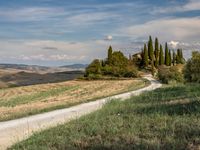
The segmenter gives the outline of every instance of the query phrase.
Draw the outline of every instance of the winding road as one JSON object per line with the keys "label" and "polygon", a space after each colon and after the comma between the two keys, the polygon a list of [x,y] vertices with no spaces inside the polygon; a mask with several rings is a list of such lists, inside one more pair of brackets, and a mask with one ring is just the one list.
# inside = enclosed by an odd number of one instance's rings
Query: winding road
{"label": "winding road", "polygon": [[159,88],[163,85],[157,81],[158,80],[153,79],[151,75],[147,75],[143,77],[145,78],[151,82],[151,84],[147,87],[134,91],[105,98],[101,99],[91,102],[85,103],[65,109],[57,110],[45,113],[31,116],[19,119],[4,122],[0,122],[0,150],[3,150],[14,144],[27,138],[32,135],[34,131],[39,131],[61,124],[68,122],[73,119],[77,119],[81,116],[88,114],[97,110],[101,108],[107,102],[112,99],[119,99],[124,100],[130,98],[131,96],[138,95],[146,91],[151,91],[155,89]]}

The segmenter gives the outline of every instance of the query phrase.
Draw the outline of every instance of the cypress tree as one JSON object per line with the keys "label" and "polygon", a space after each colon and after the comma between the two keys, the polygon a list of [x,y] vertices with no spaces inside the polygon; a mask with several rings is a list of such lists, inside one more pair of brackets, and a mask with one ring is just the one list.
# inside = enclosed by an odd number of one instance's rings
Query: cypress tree
{"label": "cypress tree", "polygon": [[173,52],[173,61],[172,59],[173,66],[175,66],[176,60],[176,54],[174,50]]}
{"label": "cypress tree", "polygon": [[172,60],[171,54],[171,50],[169,50],[169,66],[171,66]]}
{"label": "cypress tree", "polygon": [[165,65],[169,66],[169,52],[167,42],[165,45]]}
{"label": "cypress tree", "polygon": [[155,71],[154,62],[154,56],[151,61],[151,70],[153,77],[155,75]]}
{"label": "cypress tree", "polygon": [[180,58],[181,64],[184,64],[185,60],[183,54],[182,49],[180,49]]}
{"label": "cypress tree", "polygon": [[144,44],[144,56],[143,63],[146,68],[148,65],[148,52],[146,44]]}
{"label": "cypress tree", "polygon": [[157,37],[155,40],[155,66],[157,69],[159,62],[159,42]]}
{"label": "cypress tree", "polygon": [[113,53],[112,46],[110,46],[108,50],[108,64],[111,64],[112,54]]}
{"label": "cypress tree", "polygon": [[153,54],[154,56],[153,47],[153,42],[151,36],[149,36],[148,47],[148,53],[150,60],[153,60]]}
{"label": "cypress tree", "polygon": [[160,49],[159,60],[159,65],[163,65],[164,63],[164,57],[163,53],[164,55],[162,45],[160,45]]}
{"label": "cypress tree", "polygon": [[177,49],[177,57],[176,58],[177,64],[180,64],[182,59],[181,56],[182,58],[181,49]]}

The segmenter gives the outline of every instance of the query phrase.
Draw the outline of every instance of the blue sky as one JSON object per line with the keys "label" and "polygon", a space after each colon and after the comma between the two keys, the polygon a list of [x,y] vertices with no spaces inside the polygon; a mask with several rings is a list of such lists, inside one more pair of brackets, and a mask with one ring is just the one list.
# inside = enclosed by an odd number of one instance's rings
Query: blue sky
{"label": "blue sky", "polygon": [[164,0],[162,1],[156,0],[77,0],[1,0],[0,2],[0,63],[15,63],[32,64],[54,66],[77,63],[88,63],[95,58],[104,58],[106,55],[106,51],[109,45],[112,45],[114,49],[123,51],[126,55],[140,51],[144,42],[148,41],[148,36],[151,35],[160,39],[160,43],[168,42],[171,48],[183,47],[186,58],[190,56],[192,50],[200,50],[200,0]]}

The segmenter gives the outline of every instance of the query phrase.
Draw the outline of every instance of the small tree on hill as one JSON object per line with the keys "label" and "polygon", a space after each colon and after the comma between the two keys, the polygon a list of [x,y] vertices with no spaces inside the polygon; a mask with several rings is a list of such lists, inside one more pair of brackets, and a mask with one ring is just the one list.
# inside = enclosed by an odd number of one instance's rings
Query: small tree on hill
{"label": "small tree on hill", "polygon": [[113,54],[112,46],[110,46],[108,50],[108,59],[107,57],[108,64],[110,64],[112,59],[112,52]]}
{"label": "small tree on hill", "polygon": [[148,62],[148,52],[146,44],[144,44],[144,52],[143,63],[145,67],[147,67],[149,63]]}
{"label": "small tree on hill", "polygon": [[163,65],[164,63],[164,55],[162,45],[160,45],[160,49],[159,60],[159,65]]}
{"label": "small tree on hill", "polygon": [[176,54],[174,50],[173,51],[173,56],[172,60],[173,66],[175,66],[176,60]]}
{"label": "small tree on hill", "polygon": [[159,64],[159,42],[157,37],[155,40],[155,53],[154,51],[155,55],[155,67],[157,68]]}
{"label": "small tree on hill", "polygon": [[188,60],[188,61],[185,67],[184,72],[184,76],[186,80],[186,81],[191,82],[196,82],[200,83],[200,66],[199,68],[200,64],[200,52],[195,51],[195,52],[192,53],[192,58]]}
{"label": "small tree on hill", "polygon": [[171,66],[172,60],[171,54],[171,50],[169,50],[169,66]]}
{"label": "small tree on hill", "polygon": [[166,42],[165,47],[165,65],[169,66],[169,55],[168,44]]}
{"label": "small tree on hill", "polygon": [[149,59],[152,60],[153,60],[154,53],[153,48],[153,42],[151,36],[149,37],[148,46],[148,51]]}
{"label": "small tree on hill", "polygon": [[185,58],[184,60],[182,49],[177,49],[177,55],[176,60],[177,64],[184,64],[185,62]]}
{"label": "small tree on hill", "polygon": [[99,59],[95,59],[86,69],[86,74],[84,75],[88,77],[90,74],[96,74],[94,75],[98,74],[101,74],[101,66],[102,68],[101,63]]}

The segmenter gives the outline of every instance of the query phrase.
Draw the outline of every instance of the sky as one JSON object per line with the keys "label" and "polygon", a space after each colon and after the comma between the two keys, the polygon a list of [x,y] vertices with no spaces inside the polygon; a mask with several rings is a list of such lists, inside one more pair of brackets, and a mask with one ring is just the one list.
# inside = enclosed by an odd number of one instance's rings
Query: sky
{"label": "sky", "polygon": [[78,63],[88,64],[95,58],[105,58],[109,45],[112,45],[114,50],[122,50],[126,55],[133,54],[140,51],[145,41],[146,43],[150,34],[153,38],[158,37],[161,44],[167,41],[171,49],[183,48],[185,57],[189,58],[193,50],[200,50],[200,0],[113,0],[0,0],[0,63],[10,63],[39,65],[50,66],[57,66]]}

